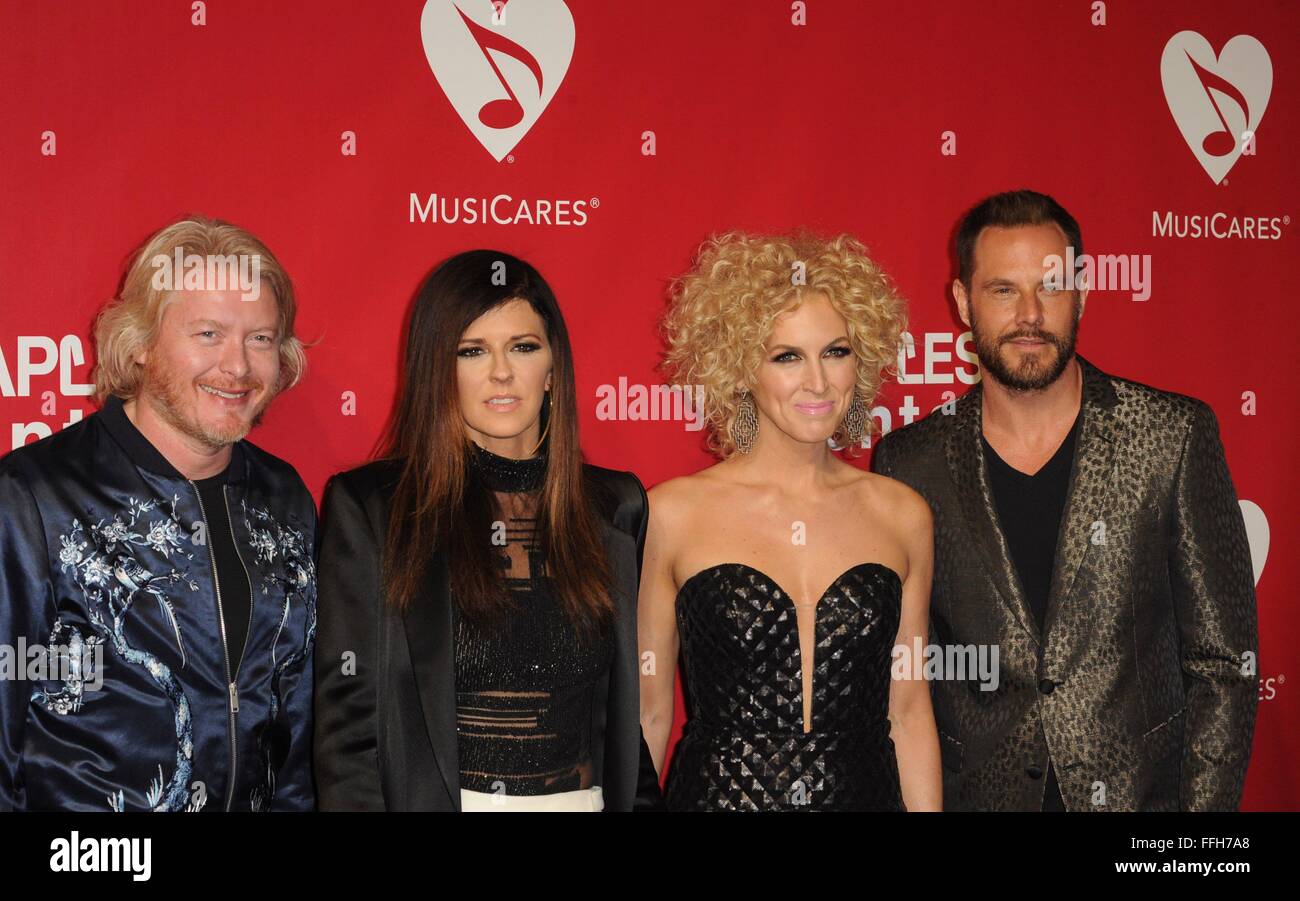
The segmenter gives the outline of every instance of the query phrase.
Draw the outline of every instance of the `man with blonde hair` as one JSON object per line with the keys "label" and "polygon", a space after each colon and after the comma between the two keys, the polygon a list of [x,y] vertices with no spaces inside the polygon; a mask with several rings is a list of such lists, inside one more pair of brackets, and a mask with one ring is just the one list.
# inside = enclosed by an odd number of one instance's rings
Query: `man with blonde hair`
{"label": "man with blonde hair", "polygon": [[0,643],[29,649],[45,646],[48,666],[5,669],[0,652],[0,810],[307,810],[315,806],[310,766],[312,653],[315,630],[315,504],[293,467],[243,440],[279,392],[298,383],[306,363],[302,344],[294,335],[295,303],[291,282],[277,260],[255,236],[232,224],[193,216],[155,233],[135,256],[119,296],[102,311],[95,325],[97,413],[53,436],[15,450],[0,461]]}

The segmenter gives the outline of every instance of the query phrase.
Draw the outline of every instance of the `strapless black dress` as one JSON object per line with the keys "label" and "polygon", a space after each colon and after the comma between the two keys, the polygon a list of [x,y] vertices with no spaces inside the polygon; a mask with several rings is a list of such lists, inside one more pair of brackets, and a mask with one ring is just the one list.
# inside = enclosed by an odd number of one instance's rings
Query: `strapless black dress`
{"label": "strapless black dress", "polygon": [[669,810],[904,810],[893,743],[887,718],[892,652],[900,621],[902,584],[896,572],[880,563],[860,563],[839,576],[820,599],[816,609],[812,715],[812,730],[804,733],[802,669],[796,610],[787,594],[765,574],[745,564],[726,563],[701,571],[684,582],[675,600],[689,718],[673,756],[666,785]]}

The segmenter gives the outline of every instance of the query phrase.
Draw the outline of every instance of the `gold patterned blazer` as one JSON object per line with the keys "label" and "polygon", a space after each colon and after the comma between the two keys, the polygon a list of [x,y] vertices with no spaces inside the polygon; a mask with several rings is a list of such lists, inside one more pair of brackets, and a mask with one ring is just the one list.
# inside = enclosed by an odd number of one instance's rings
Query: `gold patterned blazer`
{"label": "gold patterned blazer", "polygon": [[978,384],[953,404],[948,415],[941,409],[882,438],[874,452],[873,470],[911,485],[929,501],[935,522],[935,565],[931,604],[931,644],[998,647],[997,690],[982,691],[978,679],[936,679],[930,684],[942,751],[945,810],[1039,810],[1050,756],[1068,810],[1220,810],[1238,807],[1251,748],[1257,701],[1257,625],[1254,583],[1246,533],[1212,409],[1199,400],[1108,375],[1078,356],[1083,373],[1082,418],[1059,535],[1044,628],[1040,631],[1024,596],[995,507],[981,444],[982,386]]}

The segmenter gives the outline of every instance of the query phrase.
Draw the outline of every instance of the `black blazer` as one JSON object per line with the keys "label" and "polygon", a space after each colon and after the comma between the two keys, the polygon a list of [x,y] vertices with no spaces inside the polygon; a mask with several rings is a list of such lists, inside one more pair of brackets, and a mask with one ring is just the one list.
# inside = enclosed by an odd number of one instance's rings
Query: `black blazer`
{"label": "black blazer", "polygon": [[[452,614],[445,554],[431,554],[423,593],[404,615],[393,610],[381,590],[379,565],[391,500],[401,469],[397,461],[378,461],[334,476],[325,490],[318,576],[318,632],[316,642],[314,765],[319,807],[323,810],[460,810]],[[596,688],[599,713],[593,734],[593,763],[607,811],[663,809],[658,780],[640,732],[636,600],[648,510],[644,489],[634,475],[583,464],[599,512],[611,567],[617,611],[613,626],[616,657]]]}

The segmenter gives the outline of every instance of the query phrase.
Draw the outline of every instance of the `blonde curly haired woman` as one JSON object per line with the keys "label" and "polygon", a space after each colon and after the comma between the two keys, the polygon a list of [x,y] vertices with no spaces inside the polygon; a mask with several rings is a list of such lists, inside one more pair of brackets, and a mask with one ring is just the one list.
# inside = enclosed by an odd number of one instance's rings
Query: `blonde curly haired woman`
{"label": "blonde curly haired woman", "polygon": [[932,563],[932,519],[926,501],[902,483],[855,468],[832,453],[831,441],[852,453],[873,424],[869,411],[904,330],[904,305],[862,244],[846,234],[825,241],[804,233],[784,238],[728,233],[703,243],[692,271],[675,282],[666,321],[667,366],[676,384],[701,386],[716,464],[695,474],[666,481],[652,490],[638,613],[643,731],[661,771],[673,718],[675,663],[682,652],[689,717],[667,779],[667,803],[674,810],[938,810],[941,805],[940,749],[926,681],[891,677],[892,649],[926,642]]}

